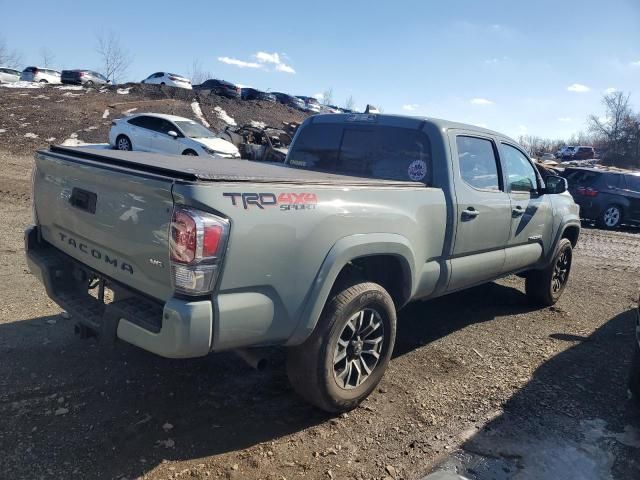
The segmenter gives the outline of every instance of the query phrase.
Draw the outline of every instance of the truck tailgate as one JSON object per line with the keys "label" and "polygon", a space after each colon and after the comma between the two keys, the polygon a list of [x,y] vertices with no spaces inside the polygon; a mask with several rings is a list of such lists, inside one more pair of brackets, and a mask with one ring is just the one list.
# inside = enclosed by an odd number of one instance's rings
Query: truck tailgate
{"label": "truck tailgate", "polygon": [[172,295],[168,235],[173,206],[172,193],[173,181],[162,176],[119,171],[91,161],[76,162],[71,159],[60,156],[38,153],[36,157],[34,177],[34,201],[36,213],[44,240],[98,272],[143,293],[164,301]]}

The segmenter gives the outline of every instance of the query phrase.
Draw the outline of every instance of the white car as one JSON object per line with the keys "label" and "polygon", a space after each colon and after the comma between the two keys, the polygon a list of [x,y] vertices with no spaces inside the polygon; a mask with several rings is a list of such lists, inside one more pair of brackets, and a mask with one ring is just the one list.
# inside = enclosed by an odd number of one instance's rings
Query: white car
{"label": "white car", "polygon": [[12,69],[8,68],[0,68],[0,84],[5,83],[14,83],[20,80],[21,73],[17,70]]}
{"label": "white car", "polygon": [[61,84],[61,73],[51,69],[31,66],[24,69],[21,74],[20,79],[21,81],[36,82],[40,83]]}
{"label": "white car", "polygon": [[212,132],[200,124],[190,119],[171,115],[148,113],[143,113],[123,118],[114,120],[109,133],[109,145],[118,150],[134,150],[181,155],[208,156],[218,158],[240,158],[240,153],[238,149],[233,143],[218,137]]}
{"label": "white car", "polygon": [[166,85],[174,87],[182,88],[192,90],[192,85],[190,80],[180,75],[164,72],[156,72],[145,79],[140,83],[149,84],[153,84]]}

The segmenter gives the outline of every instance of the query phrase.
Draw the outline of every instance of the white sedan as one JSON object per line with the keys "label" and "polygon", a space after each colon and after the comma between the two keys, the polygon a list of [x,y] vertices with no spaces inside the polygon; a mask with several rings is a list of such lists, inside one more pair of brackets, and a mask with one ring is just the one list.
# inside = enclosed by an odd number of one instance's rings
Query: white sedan
{"label": "white sedan", "polygon": [[190,80],[180,75],[164,72],[156,72],[140,82],[146,84],[155,84],[164,85],[181,88],[192,90],[192,85]]}
{"label": "white sedan", "polygon": [[147,113],[143,113],[119,119],[113,120],[109,135],[109,145],[118,150],[134,150],[181,155],[204,156],[219,158],[240,158],[239,150],[233,143],[218,137],[212,132],[200,124],[190,119],[171,115]]}

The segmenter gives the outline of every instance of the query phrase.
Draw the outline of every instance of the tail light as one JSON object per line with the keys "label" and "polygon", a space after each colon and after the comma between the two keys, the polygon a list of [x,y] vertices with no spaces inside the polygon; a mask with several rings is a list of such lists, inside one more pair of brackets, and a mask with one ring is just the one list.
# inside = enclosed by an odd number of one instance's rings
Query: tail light
{"label": "tail light", "polygon": [[596,189],[592,187],[579,187],[576,189],[576,193],[583,196],[588,197],[596,197],[598,194],[600,192]]}
{"label": "tail light", "polygon": [[173,212],[169,234],[171,266],[174,288],[176,292],[188,295],[201,295],[211,293],[215,287],[229,232],[229,221],[215,215],[185,207],[176,207]]}

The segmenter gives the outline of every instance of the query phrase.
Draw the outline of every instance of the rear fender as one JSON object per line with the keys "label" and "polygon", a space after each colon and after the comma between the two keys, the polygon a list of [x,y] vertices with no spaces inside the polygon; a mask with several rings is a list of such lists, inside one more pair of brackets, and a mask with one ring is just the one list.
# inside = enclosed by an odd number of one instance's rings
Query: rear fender
{"label": "rear fender", "polygon": [[358,258],[376,255],[390,255],[395,256],[399,259],[402,266],[404,289],[404,304],[410,299],[413,293],[416,268],[414,255],[408,240],[402,235],[381,233],[373,234],[360,234],[344,237],[334,244],[322,264],[314,280],[298,317],[298,325],[292,335],[287,342],[287,345],[297,345],[305,341],[315,328],[333,286],[342,269],[351,261]]}

